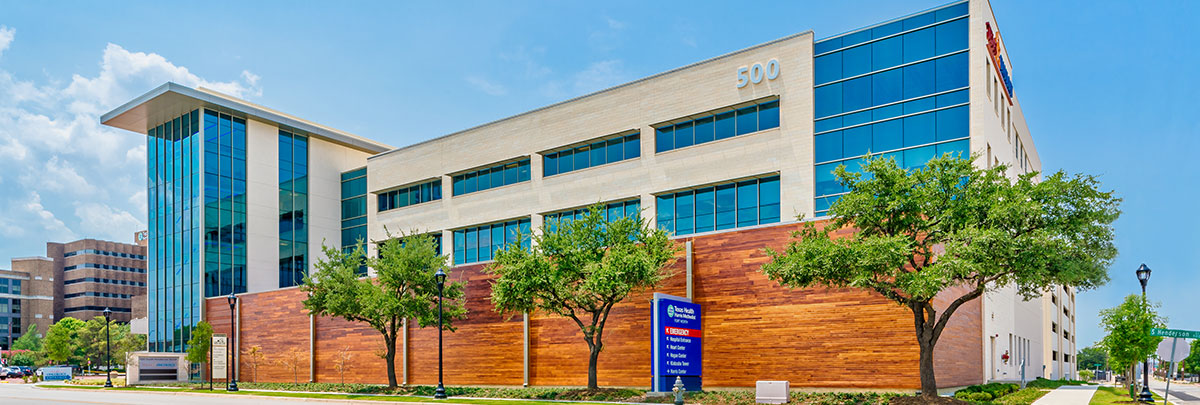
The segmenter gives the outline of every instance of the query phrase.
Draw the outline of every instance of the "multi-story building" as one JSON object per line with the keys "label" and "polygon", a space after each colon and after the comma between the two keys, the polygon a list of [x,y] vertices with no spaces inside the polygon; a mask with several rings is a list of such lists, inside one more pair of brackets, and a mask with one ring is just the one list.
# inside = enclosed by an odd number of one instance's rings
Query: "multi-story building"
{"label": "multi-story building", "polygon": [[54,268],[61,276],[56,284],[56,314],[60,317],[70,317],[85,320],[100,316],[105,308],[111,309],[113,320],[126,323],[131,320],[132,298],[140,294],[145,294],[147,274],[146,265],[146,248],[141,245],[90,239],[64,243],[47,243],[47,257],[53,261]]}
{"label": "multi-story building", "polygon": [[34,258],[16,258],[12,260],[13,270],[0,270],[0,349],[8,350],[13,342],[21,336],[32,331],[39,336],[44,336],[49,327],[55,320],[55,301],[54,290],[56,277],[51,260],[35,256]]}
{"label": "multi-story building", "polygon": [[[843,163],[853,170],[866,153],[879,153],[915,170],[933,156],[979,154],[978,165],[1009,164],[1012,176],[1042,167],[1011,82],[1011,63],[989,4],[983,0],[957,2],[821,40],[804,32],[444,136],[397,149],[206,90],[168,83],[102,116],[102,123],[146,135],[149,150],[150,350],[181,351],[191,325],[204,318],[245,345],[260,345],[272,353],[294,348],[310,355],[310,380],[331,378],[331,353],[347,347],[360,358],[354,380],[380,382],[376,337],[362,325],[310,317],[302,310],[303,293],[294,287],[320,257],[319,244],[345,248],[358,240],[381,240],[387,229],[433,233],[454,266],[453,278],[467,280],[469,316],[448,339],[447,374],[458,384],[519,385],[579,385],[584,348],[565,321],[541,313],[510,321],[492,315],[486,270],[495,250],[532,231],[600,202],[608,215],[633,215],[670,232],[686,248],[673,276],[657,291],[686,296],[703,306],[705,387],[747,386],[760,379],[788,379],[797,387],[911,388],[919,384],[910,313],[873,293],[853,289],[787,291],[760,274],[764,246],[783,246],[803,218],[824,221],[831,203],[844,193],[830,172]],[[1040,303],[1022,300],[1012,290],[1000,290],[961,307],[942,338],[935,360],[940,384],[946,387],[1009,379],[1014,355],[1041,366],[1043,341]],[[641,296],[615,308],[600,371],[601,385],[645,386],[650,382],[649,305]],[[433,382],[433,332],[406,324],[400,371],[408,383]],[[222,296],[233,293],[241,297],[232,312]],[[264,369],[264,379],[291,378]]]}

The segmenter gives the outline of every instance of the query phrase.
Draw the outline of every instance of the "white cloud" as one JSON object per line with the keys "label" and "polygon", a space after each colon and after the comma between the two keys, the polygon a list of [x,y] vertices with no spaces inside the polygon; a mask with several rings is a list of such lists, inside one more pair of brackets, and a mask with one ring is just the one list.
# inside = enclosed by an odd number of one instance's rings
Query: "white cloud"
{"label": "white cloud", "polygon": [[467,82],[477,89],[487,94],[494,96],[501,96],[507,94],[507,90],[503,85],[491,82],[479,76],[472,75],[465,78]]}
{"label": "white cloud", "polygon": [[12,42],[15,36],[15,29],[6,26],[0,25],[0,55],[2,55],[4,50],[8,48]]}
{"label": "white cloud", "polygon": [[[230,81],[214,81],[203,78],[155,53],[133,52],[115,44],[108,44],[99,54],[97,68],[74,74],[67,78],[17,77],[2,66],[18,63],[52,63],[48,61],[19,61],[6,58],[0,68],[0,178],[0,259],[43,254],[46,241],[66,242],[83,236],[130,242],[132,233],[145,228],[146,212],[145,157],[145,137],[138,134],[103,126],[99,122],[100,115],[133,98],[168,81],[194,87],[204,87],[239,97],[261,96],[260,77],[249,71],[242,71]],[[0,26],[0,52],[9,47],[14,30]]]}
{"label": "white cloud", "polygon": [[524,76],[528,79],[535,79],[543,77],[552,73],[550,68],[538,62],[537,59],[545,55],[545,48],[541,47],[537,47],[529,49],[522,46],[511,52],[503,52],[498,55],[500,59],[517,65],[523,69]]}
{"label": "white cloud", "polygon": [[577,94],[584,94],[604,89],[628,81],[629,75],[623,70],[623,62],[620,60],[605,60],[607,61],[594,62],[582,71],[578,72],[574,78],[574,88]]}

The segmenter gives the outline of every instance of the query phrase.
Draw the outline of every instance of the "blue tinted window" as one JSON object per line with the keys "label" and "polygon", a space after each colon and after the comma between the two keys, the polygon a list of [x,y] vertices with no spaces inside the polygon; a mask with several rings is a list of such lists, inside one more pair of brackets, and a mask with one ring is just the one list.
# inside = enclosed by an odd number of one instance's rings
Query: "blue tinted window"
{"label": "blue tinted window", "polygon": [[840,117],[835,117],[816,121],[814,131],[817,132],[823,132],[834,129],[840,128],[843,126],[842,121]]}
{"label": "blue tinted window", "polygon": [[903,31],[904,29],[902,21],[897,21],[892,23],[886,24],[872,29],[872,37],[876,39],[895,34]]}
{"label": "blue tinted window", "polygon": [[967,137],[969,134],[969,115],[967,105],[939,111],[936,114],[936,133],[938,141]]}
{"label": "blue tinted window", "polygon": [[872,121],[872,115],[873,115],[871,111],[860,111],[860,112],[848,114],[842,117],[844,127],[845,126],[851,126],[855,125],[862,124]]}
{"label": "blue tinted window", "polygon": [[611,163],[620,161],[625,159],[622,144],[625,138],[617,138],[606,141],[605,146],[605,151],[606,159],[604,163]]}
{"label": "blue tinted window", "polygon": [[752,180],[737,183],[738,205],[738,227],[751,226],[757,224],[758,216],[757,210],[758,206],[758,186],[757,181]]}
{"label": "blue tinted window", "polygon": [[[458,175],[453,177],[453,187],[454,195],[460,195],[516,183],[528,181],[530,176],[530,159],[524,159],[519,161],[478,170],[468,173]],[[565,159],[569,153],[560,153],[559,158],[560,164],[559,169],[561,173],[564,165],[569,163],[573,159]],[[587,153],[577,154],[577,159],[582,158],[586,163]]]}
{"label": "blue tinted window", "polygon": [[814,88],[815,108],[815,113],[816,117],[823,117],[841,113],[843,101],[842,98],[842,83],[836,83],[830,85]]}
{"label": "blue tinted window", "polygon": [[694,233],[694,199],[693,192],[688,191],[675,194],[675,219],[676,233],[681,235]]}
{"label": "blue tinted window", "polygon": [[[553,153],[547,154],[547,167],[554,166],[554,170],[547,169],[544,175],[560,174],[581,169],[620,161],[637,157],[641,153],[638,149],[638,134],[623,136],[600,141],[586,145],[563,150]],[[524,170],[519,164],[516,168],[518,175],[517,182],[528,180],[528,177],[521,177]]]}
{"label": "blue tinted window", "polygon": [[767,179],[762,179],[759,184],[759,197],[758,201],[759,205],[759,214],[758,223],[761,224],[778,222],[780,219],[780,197],[779,176]]}
{"label": "blue tinted window", "polygon": [[[441,199],[440,186],[441,179],[435,179],[435,180],[381,193],[378,198],[380,202],[377,208],[380,212],[392,209],[400,208],[412,205]],[[495,176],[489,175],[485,177],[501,178],[502,172],[496,172],[500,175]],[[455,180],[456,186],[459,181]],[[385,204],[385,200],[390,202]]]}
{"label": "blue tinted window", "polygon": [[833,172],[841,163],[829,163],[831,164],[817,165],[815,168],[815,192],[817,196],[839,193],[844,191]]}
{"label": "blue tinted window", "polygon": [[969,92],[966,90],[963,90],[937,96],[936,101],[937,108],[966,103],[968,102]]}
{"label": "blue tinted window", "polygon": [[941,156],[944,154],[949,153],[954,157],[965,158],[969,156],[968,151],[969,140],[963,139],[964,140],[955,141],[936,145],[935,152],[937,156]]}
{"label": "blue tinted window", "polygon": [[904,114],[911,114],[932,109],[935,108],[934,98],[924,98],[906,102],[903,104]]}
{"label": "blue tinted window", "polygon": [[904,99],[917,97],[933,93],[935,91],[934,76],[934,67],[935,61],[929,61],[917,64],[903,67],[904,90]]}
{"label": "blue tinted window", "polygon": [[896,117],[903,115],[903,106],[899,104],[877,108],[871,111],[872,113],[872,120],[875,121],[883,120]]}
{"label": "blue tinted window", "polygon": [[779,127],[779,101],[774,101],[772,102],[764,103],[759,105],[758,118],[758,130],[764,130]]}
{"label": "blue tinted window", "polygon": [[715,138],[714,119],[713,117],[706,117],[695,121],[694,128],[694,139],[696,144],[714,141]]}
{"label": "blue tinted window", "polygon": [[865,154],[872,148],[872,129],[869,125],[842,130],[844,142],[843,151],[843,157],[851,157]]}
{"label": "blue tinted window", "polygon": [[831,39],[827,40],[824,40],[820,42],[814,43],[814,54],[819,54],[831,51],[840,48],[842,43],[840,37]]}
{"label": "blue tinted window", "polygon": [[842,37],[842,45],[846,47],[852,46],[872,39],[871,30],[864,30],[858,32],[847,34]]}
{"label": "blue tinted window", "polygon": [[837,131],[829,133],[823,134],[816,136],[814,141],[815,147],[815,162],[822,162],[834,160],[842,158],[842,132]]}
{"label": "blue tinted window", "polygon": [[925,13],[916,16],[910,17],[904,20],[903,21],[904,29],[908,30],[932,24],[936,21],[934,13]]}
{"label": "blue tinted window", "polygon": [[851,77],[867,73],[872,71],[872,45],[864,45],[844,50],[839,52],[842,56],[842,77]]}
{"label": "blue tinted window", "polygon": [[694,131],[692,122],[686,122],[684,123],[676,124],[674,130],[675,140],[674,144],[676,149],[690,146],[695,144]]}
{"label": "blue tinted window", "polygon": [[639,134],[634,134],[626,137],[623,145],[624,149],[624,159],[630,159],[640,157],[640,153],[641,147]]}
{"label": "blue tinted window", "polygon": [[550,176],[554,175],[558,173],[558,157],[557,153],[551,153],[544,156],[544,176]]}
{"label": "blue tinted window", "polygon": [[872,70],[878,70],[899,65],[903,63],[903,39],[901,35],[872,43]]}
{"label": "blue tinted window", "polygon": [[590,147],[590,166],[599,166],[607,163],[606,154],[606,143],[602,141],[602,142],[593,143]]}
{"label": "blue tinted window", "polygon": [[664,152],[675,148],[674,145],[673,126],[666,126],[656,129],[656,152]]}
{"label": "blue tinted window", "polygon": [[907,63],[929,58],[935,56],[934,48],[935,38],[935,29],[932,27],[916,31],[907,33],[903,35],[904,40],[904,62]]}
{"label": "blue tinted window", "polygon": [[737,207],[736,204],[736,184],[727,184],[715,187],[716,219],[715,229],[720,230],[734,228],[736,224]]}
{"label": "blue tinted window", "polygon": [[878,152],[888,151],[903,147],[903,120],[891,120],[873,124],[873,133],[872,152]]}
{"label": "blue tinted window", "polygon": [[944,8],[935,12],[935,17],[937,21],[942,21],[961,16],[967,15],[968,11],[968,3],[964,2],[956,5]]}
{"label": "blue tinted window", "polygon": [[872,83],[872,77],[868,76],[846,81],[841,83],[843,91],[842,111],[852,111],[870,107],[872,99],[871,91]]}
{"label": "blue tinted window", "polygon": [[903,73],[902,69],[894,69],[873,75],[873,96],[872,105],[878,105],[890,103],[903,99]]}
{"label": "blue tinted window", "polygon": [[927,113],[904,118],[904,146],[912,146],[926,144],[934,142],[935,138],[934,121],[934,114]]}
{"label": "blue tinted window", "polygon": [[574,156],[573,158],[574,150],[567,150],[559,153],[559,157],[558,159],[559,163],[558,173],[564,173],[569,172],[574,170]]}
{"label": "blue tinted window", "polygon": [[815,58],[814,63],[815,84],[822,84],[843,78],[842,71],[842,53],[837,53],[826,55]]}
{"label": "blue tinted window", "polygon": [[779,176],[765,178],[700,188],[695,190],[663,195],[657,198],[658,210],[658,226],[679,235],[735,228],[779,221]]}
{"label": "blue tinted window", "polygon": [[964,52],[935,60],[936,70],[935,76],[936,82],[936,90],[940,92],[968,86],[968,54]]}
{"label": "blue tinted window", "polygon": [[715,123],[716,139],[723,139],[735,136],[735,112],[728,112],[715,115]]}
{"label": "blue tinted window", "polygon": [[750,133],[758,130],[757,114],[757,105],[743,108],[737,110],[736,134],[739,135]]}
{"label": "blue tinted window", "polygon": [[715,190],[712,188],[703,188],[695,191],[695,232],[700,233],[714,230],[715,224]]}
{"label": "blue tinted window", "polygon": [[923,167],[928,160],[934,157],[935,146],[933,145],[923,147],[905,150],[904,153],[904,161],[906,164],[906,168],[911,169]]}
{"label": "blue tinted window", "polygon": [[967,19],[960,19],[949,23],[941,24],[935,27],[935,53],[939,55],[960,50],[967,49],[968,45]]}
{"label": "blue tinted window", "polygon": [[670,232],[675,232],[674,219],[674,200],[673,195],[668,195],[666,196],[658,196],[656,200],[656,220],[658,228]]}

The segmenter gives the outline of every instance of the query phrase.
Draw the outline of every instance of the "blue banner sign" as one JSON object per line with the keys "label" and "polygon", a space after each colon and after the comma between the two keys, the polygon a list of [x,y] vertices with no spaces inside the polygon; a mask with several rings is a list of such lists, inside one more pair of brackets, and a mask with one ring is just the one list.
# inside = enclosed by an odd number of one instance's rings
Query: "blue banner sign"
{"label": "blue banner sign", "polygon": [[685,388],[694,392],[700,389],[702,370],[702,326],[700,306],[685,298],[655,293],[653,331],[654,387],[655,391],[670,391],[677,376],[683,377]]}
{"label": "blue banner sign", "polygon": [[39,369],[42,373],[43,379],[49,381],[64,380],[68,380],[72,379],[72,367],[68,366],[47,366]]}

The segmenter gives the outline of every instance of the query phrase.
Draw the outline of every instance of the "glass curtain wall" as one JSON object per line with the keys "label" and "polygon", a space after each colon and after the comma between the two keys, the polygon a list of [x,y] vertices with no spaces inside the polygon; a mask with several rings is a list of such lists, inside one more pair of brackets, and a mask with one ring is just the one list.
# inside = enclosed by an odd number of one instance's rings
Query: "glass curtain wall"
{"label": "glass curtain wall", "polygon": [[148,130],[147,142],[149,229],[147,264],[148,286],[148,346],[151,351],[182,351],[184,343],[190,338],[191,327],[201,320],[201,308],[205,294],[203,278],[205,270],[201,253],[202,240],[201,171],[204,143],[201,138],[201,111],[195,110],[162,123]]}
{"label": "glass curtain wall", "polygon": [[947,153],[966,156],[969,147],[968,84],[968,3],[962,2],[938,9],[814,43],[815,107],[815,211],[818,216],[826,215],[831,204],[846,191],[831,172],[844,163],[850,171],[860,170],[859,159],[869,153],[893,159],[902,167],[919,170],[931,158]]}
{"label": "glass curtain wall", "polygon": [[279,133],[279,249],[279,288],[300,285],[307,274],[308,230],[306,226],[306,218],[308,202],[308,183],[307,179],[308,153],[308,137],[302,134],[281,129]]}
{"label": "glass curtain wall", "polygon": [[[359,241],[365,243],[363,249],[367,249],[367,171],[365,167],[355,170],[341,173],[341,245],[343,252],[351,252]],[[359,275],[367,274],[367,268],[363,264],[358,271]]]}

